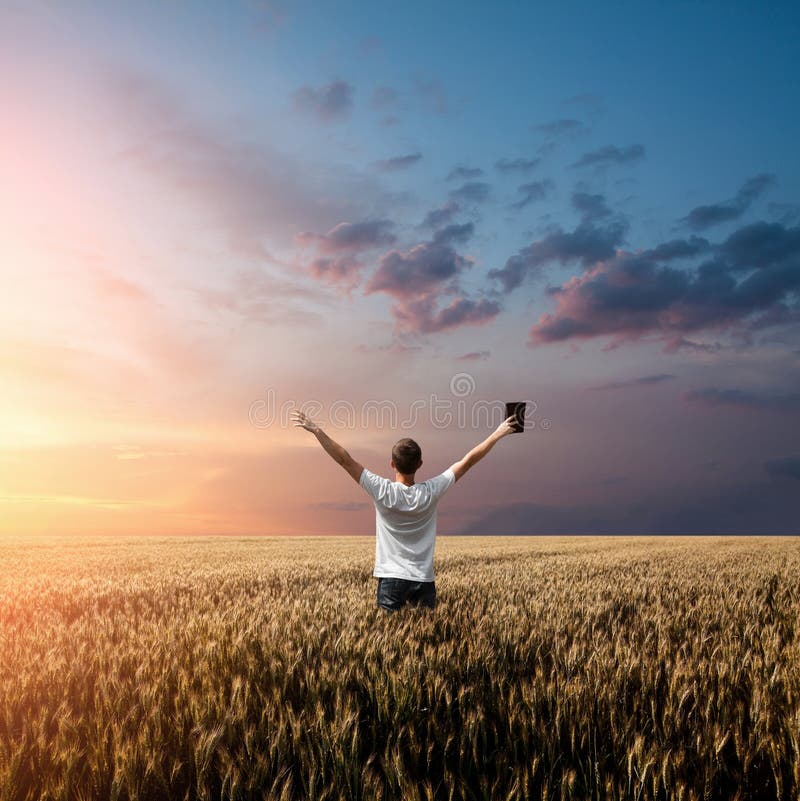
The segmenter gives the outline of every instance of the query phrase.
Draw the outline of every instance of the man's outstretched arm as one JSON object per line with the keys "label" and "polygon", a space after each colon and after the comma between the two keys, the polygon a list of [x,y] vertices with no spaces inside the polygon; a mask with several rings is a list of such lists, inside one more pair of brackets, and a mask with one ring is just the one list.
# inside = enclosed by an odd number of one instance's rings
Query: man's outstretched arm
{"label": "man's outstretched arm", "polygon": [[488,437],[482,442],[469,451],[462,459],[451,466],[455,476],[456,481],[468,471],[469,469],[486,456],[498,441],[509,434],[513,433],[512,425],[517,418],[513,415],[508,418]]}
{"label": "man's outstretched arm", "polygon": [[333,440],[318,426],[303,413],[299,411],[292,411],[293,424],[313,433],[326,452],[339,464],[343,467],[356,482],[360,482],[363,466],[354,460],[344,448]]}

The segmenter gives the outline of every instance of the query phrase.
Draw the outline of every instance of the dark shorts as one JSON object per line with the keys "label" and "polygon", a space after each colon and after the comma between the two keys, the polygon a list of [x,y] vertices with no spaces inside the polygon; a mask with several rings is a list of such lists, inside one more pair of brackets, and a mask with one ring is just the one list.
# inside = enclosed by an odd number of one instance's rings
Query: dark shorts
{"label": "dark shorts", "polygon": [[421,582],[398,578],[379,577],[377,591],[377,602],[380,607],[392,611],[399,609],[407,603],[413,605],[420,605],[431,609],[435,607],[436,599],[435,581]]}

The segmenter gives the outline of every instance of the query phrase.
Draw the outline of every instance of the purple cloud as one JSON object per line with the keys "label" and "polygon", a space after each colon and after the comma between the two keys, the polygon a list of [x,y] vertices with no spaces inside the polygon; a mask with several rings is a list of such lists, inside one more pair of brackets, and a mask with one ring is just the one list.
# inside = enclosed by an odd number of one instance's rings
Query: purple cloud
{"label": "purple cloud", "polygon": [[531,130],[535,132],[541,132],[548,136],[554,137],[561,136],[565,134],[578,132],[584,128],[583,123],[575,119],[566,119],[562,118],[546,123],[531,126]]}
{"label": "purple cloud", "polygon": [[541,158],[528,159],[524,158],[509,159],[505,158],[495,162],[495,167],[498,171],[503,173],[528,172],[536,168],[541,162]]}
{"label": "purple cloud", "polygon": [[518,186],[518,193],[522,193],[521,199],[511,204],[510,207],[515,210],[520,210],[530,203],[544,199],[547,195],[554,187],[553,182],[546,178],[545,180],[528,183]]}
{"label": "purple cloud", "polygon": [[461,255],[452,247],[452,243],[466,241],[473,233],[473,223],[461,225],[451,225],[435,233],[432,240],[420,243],[404,251],[394,249],[382,255],[377,268],[366,284],[365,293],[383,292],[394,299],[392,310],[397,330],[404,333],[429,334],[465,325],[483,324],[494,318],[502,309],[496,300],[470,298],[460,289],[459,280],[464,270],[472,266],[472,260]]}
{"label": "purple cloud", "polygon": [[612,382],[594,386],[588,388],[589,391],[600,391],[613,390],[641,386],[651,385],[674,379],[676,375],[663,373],[665,374],[660,374],[648,375],[632,379]]}
{"label": "purple cloud", "polygon": [[628,225],[622,221],[618,221],[604,227],[597,227],[589,223],[582,223],[571,232],[565,232],[559,229],[523,248],[516,254],[510,257],[502,268],[490,270],[488,274],[491,279],[500,281],[505,292],[510,292],[519,287],[529,275],[538,275],[545,264],[552,262],[563,264],[580,261],[586,269],[604,259],[611,258],[616,252],[616,248],[622,241]]}
{"label": "purple cloud", "polygon": [[306,231],[296,236],[296,241],[302,245],[315,243],[321,251],[327,253],[334,253],[344,251],[358,251],[395,244],[396,238],[390,229],[395,225],[388,219],[378,219],[354,223],[342,222],[338,224],[324,235],[318,235]]}
{"label": "purple cloud", "polygon": [[451,112],[448,96],[443,86],[439,80],[421,75],[417,75],[414,79],[414,90],[417,95],[430,110],[437,114],[446,115]]}
{"label": "purple cloud", "polygon": [[604,196],[600,194],[591,194],[584,192],[577,191],[572,194],[571,202],[573,206],[580,214],[582,219],[587,221],[592,222],[611,216],[612,212],[607,205]]}
{"label": "purple cloud", "polygon": [[447,181],[458,180],[467,181],[471,179],[480,177],[484,175],[484,170],[480,168],[473,168],[461,166],[458,166],[451,169],[446,178]]}
{"label": "purple cloud", "polygon": [[732,388],[726,388],[709,387],[704,389],[690,390],[682,394],[682,398],[685,402],[712,407],[722,407],[726,406],[755,411],[778,411],[793,412],[800,411],[800,393],[791,393],[775,395],[760,395],[748,391]]}
{"label": "purple cloud", "polygon": [[710,248],[710,242],[703,238],[692,235],[688,240],[680,239],[671,240],[660,244],[650,250],[649,253],[654,260],[665,261],[695,256],[704,252]]}
{"label": "purple cloud", "polygon": [[432,210],[427,213],[425,218],[420,227],[435,228],[450,222],[455,214],[461,210],[461,206],[454,200],[450,200],[442,206]]}
{"label": "purple cloud", "polygon": [[464,243],[470,239],[474,232],[474,224],[471,222],[461,224],[451,224],[435,232],[432,240],[434,244],[441,244]]}
{"label": "purple cloud", "polygon": [[483,350],[481,351],[477,351],[469,352],[457,357],[457,361],[479,361],[488,359],[492,353],[488,350]]}
{"label": "purple cloud", "polygon": [[309,266],[310,271],[314,277],[334,285],[340,286],[348,290],[356,286],[364,264],[352,256],[344,256],[336,258],[320,257],[313,260]]}
{"label": "purple cloud", "polygon": [[449,193],[452,198],[467,202],[482,203],[488,199],[490,192],[490,184],[483,182],[468,182]]}
{"label": "purple cloud", "polygon": [[763,269],[793,258],[800,256],[800,227],[788,228],[777,223],[755,222],[739,229],[730,235],[718,248],[719,254],[727,260],[733,270]]}
{"label": "purple cloud", "polygon": [[[652,332],[671,341],[667,348],[673,350],[687,342],[685,334],[711,328],[744,332],[796,320],[799,310],[793,299],[800,285],[800,271],[796,268],[800,255],[800,231],[775,224],[755,223],[736,232],[720,245],[709,245],[699,239],[681,244],[675,242],[638,253],[620,252],[597,263],[584,275],[572,278],[560,287],[549,288],[547,292],[559,304],[555,313],[543,315],[531,331],[532,344],[613,334],[619,342],[635,339]],[[540,262],[529,254],[520,266],[511,260],[499,277],[512,289],[525,273]],[[665,256],[680,258],[688,253],[709,251],[709,258],[693,269],[680,269],[661,264]],[[563,256],[563,249],[555,249],[555,255]]]}
{"label": "purple cloud", "polygon": [[370,98],[370,106],[375,109],[385,109],[394,105],[397,101],[399,96],[397,90],[390,86],[383,85],[374,88]]}
{"label": "purple cloud", "polygon": [[756,199],[769,187],[775,183],[775,175],[762,173],[746,181],[733,199],[715,204],[699,206],[691,210],[688,215],[680,220],[695,230],[704,230],[715,225],[734,220],[742,216]]}
{"label": "purple cloud", "polygon": [[405,169],[417,163],[422,159],[422,155],[419,151],[415,153],[391,158],[374,162],[374,167],[382,172],[391,172]]}
{"label": "purple cloud", "polygon": [[323,235],[304,232],[295,237],[296,243],[301,246],[314,245],[321,255],[310,262],[308,269],[315,278],[350,291],[358,284],[364,264],[358,257],[360,253],[395,243],[396,237],[391,231],[393,223],[385,218],[354,223],[342,222]]}
{"label": "purple cloud", "polygon": [[472,264],[471,260],[461,256],[450,245],[432,242],[423,242],[406,251],[392,250],[380,257],[378,268],[367,283],[365,290],[368,294],[376,292],[385,292],[396,297],[411,297],[423,294],[450,279],[457,277],[460,272]]}
{"label": "purple cloud", "polygon": [[456,297],[446,306],[436,309],[434,297],[429,296],[398,303],[393,309],[400,329],[417,333],[433,333],[448,329],[465,325],[480,325],[493,319],[501,310],[499,303],[484,298],[477,301],[464,297]]}
{"label": "purple cloud", "polygon": [[765,470],[770,477],[786,477],[800,481],[800,456],[791,456],[767,461],[764,465]]}
{"label": "purple cloud", "polygon": [[[686,488],[647,498],[641,504],[609,504],[601,506],[577,505],[560,506],[532,503],[503,504],[483,513],[458,533],[475,534],[512,535],[778,535],[797,534],[800,505],[796,489],[778,480],[707,488]],[[798,465],[790,464],[785,468],[777,467],[778,474],[794,476]]]}
{"label": "purple cloud", "polygon": [[294,91],[293,97],[295,106],[298,110],[314,113],[320,120],[327,122],[338,120],[348,116],[353,106],[353,86],[347,82],[342,80],[336,80],[320,87],[303,86]]}
{"label": "purple cloud", "polygon": [[588,166],[598,166],[603,167],[612,164],[620,164],[627,163],[638,160],[644,157],[645,153],[645,149],[643,145],[639,144],[635,144],[624,148],[619,148],[613,145],[608,145],[585,154],[570,166],[573,168],[578,168]]}

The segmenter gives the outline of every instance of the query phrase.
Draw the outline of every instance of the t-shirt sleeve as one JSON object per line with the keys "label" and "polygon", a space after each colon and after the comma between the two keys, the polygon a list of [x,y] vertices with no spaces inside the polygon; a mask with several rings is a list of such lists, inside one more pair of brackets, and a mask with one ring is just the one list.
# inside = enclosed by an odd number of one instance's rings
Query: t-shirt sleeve
{"label": "t-shirt sleeve", "polygon": [[359,481],[360,486],[376,501],[380,501],[385,492],[385,485],[388,481],[365,468],[362,471]]}
{"label": "t-shirt sleeve", "polygon": [[455,482],[455,475],[452,468],[447,468],[444,472],[430,479],[428,483],[431,485],[431,492],[433,497],[437,500],[442,497],[445,493]]}

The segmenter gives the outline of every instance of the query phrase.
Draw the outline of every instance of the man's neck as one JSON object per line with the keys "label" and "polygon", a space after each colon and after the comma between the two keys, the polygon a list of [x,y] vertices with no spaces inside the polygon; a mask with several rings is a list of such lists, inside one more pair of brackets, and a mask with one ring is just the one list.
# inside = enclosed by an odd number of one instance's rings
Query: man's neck
{"label": "man's neck", "polygon": [[408,475],[403,475],[399,473],[396,473],[395,481],[403,484],[407,486],[411,486],[415,483],[414,476],[416,474]]}

